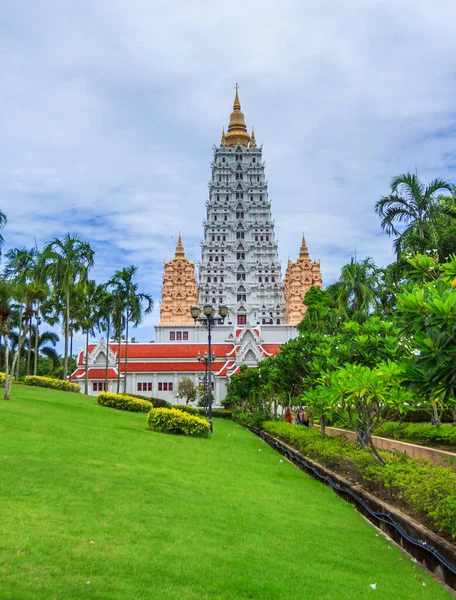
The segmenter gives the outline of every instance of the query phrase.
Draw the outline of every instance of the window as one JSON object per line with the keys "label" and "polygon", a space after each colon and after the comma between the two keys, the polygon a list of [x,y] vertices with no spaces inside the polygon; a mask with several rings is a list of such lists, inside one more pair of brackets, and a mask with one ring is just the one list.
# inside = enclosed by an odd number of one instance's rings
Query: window
{"label": "window", "polygon": [[243,220],[244,216],[244,212],[242,211],[237,211],[236,214],[236,218],[242,218]]}
{"label": "window", "polygon": [[105,382],[93,382],[92,387],[93,385],[93,391],[105,391]]}
{"label": "window", "polygon": [[169,383],[165,382],[163,384],[163,391],[168,391],[168,384]]}
{"label": "window", "polygon": [[245,252],[237,252],[237,260],[244,260],[245,258]]}
{"label": "window", "polygon": [[[253,164],[254,163],[256,163],[256,159],[254,156],[252,159]],[[224,159],[223,160],[224,162]]]}
{"label": "window", "polygon": [[224,220],[227,221],[228,219],[227,214],[224,215]]}
{"label": "window", "polygon": [[225,198],[227,202],[229,200],[229,196],[227,194]]}
{"label": "window", "polygon": [[246,315],[242,315],[240,314],[238,315],[237,316],[237,324],[240,325],[246,325]]}
{"label": "window", "polygon": [[138,383],[137,384],[137,391],[152,391],[152,382],[140,382]]}
{"label": "window", "polygon": [[258,241],[258,235],[255,235],[255,241]]}
{"label": "window", "polygon": [[222,241],[226,241],[226,235],[223,235],[222,237]]}
{"label": "window", "polygon": [[[207,278],[207,282],[210,283],[211,282],[211,278],[209,275]],[[214,281],[216,281],[216,278],[214,278]]]}
{"label": "window", "polygon": [[182,332],[178,331],[176,334],[176,340],[181,341],[182,339]]}
{"label": "window", "polygon": [[189,332],[185,331],[183,333],[183,340],[186,341],[188,340],[188,333]]}
{"label": "window", "polygon": [[241,192],[237,192],[236,195],[236,199],[242,199],[244,198],[244,194]]}
{"label": "window", "polygon": [[212,262],[213,260],[213,258],[211,254],[209,257],[209,261]]}
{"label": "window", "polygon": [[246,280],[246,276],[245,273],[237,273],[237,280],[240,281],[244,281]]}
{"label": "window", "polygon": [[171,331],[169,335],[169,339],[172,341],[176,340],[175,339],[175,332],[173,331]]}
{"label": "window", "polygon": [[250,201],[253,202],[253,196],[251,195],[250,197]]}
{"label": "window", "polygon": [[226,161],[225,157],[222,157],[222,163],[225,163]]}
{"label": "window", "polygon": [[269,241],[269,235],[266,235],[266,241]]}
{"label": "window", "polygon": [[269,281],[268,277],[265,277],[265,282],[268,283]]}
{"label": "window", "polygon": [[218,181],[221,182],[221,178],[222,179],[220,175],[218,177]]}
{"label": "window", "polygon": [[260,178],[258,175],[256,178],[257,182],[261,181],[260,180]]}
{"label": "window", "polygon": [[169,391],[173,391],[173,384],[171,381],[168,385],[168,387]]}
{"label": "window", "polygon": [[262,282],[262,276],[259,276],[259,282]]}
{"label": "window", "polygon": [[222,277],[220,277],[220,282],[223,283],[224,282],[224,278]]}
{"label": "window", "polygon": [[239,294],[237,295],[237,299],[238,303],[240,301],[246,301],[246,294]]}
{"label": "window", "polygon": [[276,322],[277,325],[280,325],[280,319],[277,319]]}
{"label": "window", "polygon": [[218,201],[220,200],[220,196],[218,194],[216,197],[217,202]]}
{"label": "window", "polygon": [[260,241],[263,241],[263,236],[260,236]]}
{"label": "window", "polygon": [[213,220],[216,221],[217,221],[217,216],[215,213],[213,216]]}
{"label": "window", "polygon": [[218,262],[219,261],[219,257],[217,256],[215,256],[215,261]]}
{"label": "window", "polygon": [[244,239],[245,235],[243,231],[237,231],[236,234],[236,239]]}
{"label": "window", "polygon": [[261,201],[263,200],[263,196],[261,194],[259,197],[260,202]]}
{"label": "window", "polygon": [[236,180],[243,180],[243,174],[241,173],[236,173]]}
{"label": "window", "polygon": [[158,391],[163,391],[163,384],[164,383],[160,382],[158,384]]}
{"label": "window", "polygon": [[221,257],[221,262],[224,262],[225,258],[223,254]]}

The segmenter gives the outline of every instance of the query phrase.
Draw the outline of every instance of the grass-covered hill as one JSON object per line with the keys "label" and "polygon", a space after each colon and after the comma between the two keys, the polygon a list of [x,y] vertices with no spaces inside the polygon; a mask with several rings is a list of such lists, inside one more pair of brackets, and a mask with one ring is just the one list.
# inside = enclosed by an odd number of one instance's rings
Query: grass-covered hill
{"label": "grass-covered hill", "polygon": [[212,439],[173,437],[146,431],[146,414],[128,413],[98,406],[92,397],[23,386],[15,386],[11,402],[0,402],[0,592],[1,600],[161,599],[364,599],[370,597],[405,600],[450,598],[450,595],[393,546],[332,491],[294,468],[255,436],[231,422],[216,420]]}

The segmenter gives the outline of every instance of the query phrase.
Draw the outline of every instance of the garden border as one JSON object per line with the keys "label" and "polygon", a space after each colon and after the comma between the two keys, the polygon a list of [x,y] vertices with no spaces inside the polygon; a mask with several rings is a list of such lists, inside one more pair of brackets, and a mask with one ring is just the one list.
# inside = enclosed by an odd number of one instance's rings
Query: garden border
{"label": "garden border", "polygon": [[450,543],[400,511],[367,492],[359,486],[353,484],[333,471],[306,457],[279,439],[261,430],[249,427],[250,431],[258,436],[300,468],[332,487],[337,494],[346,500],[354,504],[359,512],[385,533],[399,546],[416,559],[418,563],[424,567],[440,581],[456,592],[456,550]]}

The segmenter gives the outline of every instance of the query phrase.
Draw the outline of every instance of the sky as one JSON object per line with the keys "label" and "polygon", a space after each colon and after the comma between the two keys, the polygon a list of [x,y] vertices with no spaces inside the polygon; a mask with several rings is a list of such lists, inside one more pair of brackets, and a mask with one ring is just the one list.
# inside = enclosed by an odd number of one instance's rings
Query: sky
{"label": "sky", "polygon": [[228,2],[161,0],[17,0],[0,4],[0,207],[8,216],[4,248],[40,246],[69,232],[78,234],[94,246],[96,265],[91,274],[99,282],[107,281],[117,268],[137,264],[141,291],[152,293],[156,307],[134,334],[138,341],[152,341],[158,320],[163,261],[172,259],[180,230],[188,259],[199,261],[213,145],[220,142],[222,126],[228,126],[236,81],[248,129],[254,126],[257,143],[262,145],[283,275],[289,255],[295,261],[304,231],[312,259],[320,259],[324,286],[338,279],[341,267],[353,257],[372,257],[379,267],[392,261],[392,239],[382,233],[374,202],[388,193],[392,176],[415,169],[423,182],[439,177],[456,182],[456,3],[449,0],[281,0],[232,0]]}

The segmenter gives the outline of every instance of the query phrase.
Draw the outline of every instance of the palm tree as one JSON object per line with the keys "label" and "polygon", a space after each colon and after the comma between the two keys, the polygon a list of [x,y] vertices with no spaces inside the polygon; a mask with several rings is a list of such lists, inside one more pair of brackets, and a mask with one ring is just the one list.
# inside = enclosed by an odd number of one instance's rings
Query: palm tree
{"label": "palm tree", "polygon": [[[150,294],[138,292],[138,284],[133,281],[138,269],[135,265],[131,265],[116,272],[109,283],[115,288],[115,295],[122,299],[122,303],[124,307],[125,336],[126,340],[125,351],[124,384],[124,394],[126,391],[128,360],[128,341],[129,327],[130,321],[135,328],[141,323],[144,315],[150,313],[153,308],[153,301]],[[120,366],[120,343],[119,345],[119,368]],[[146,308],[142,309],[145,302]],[[120,367],[119,369],[119,378],[120,376]]]}
{"label": "palm tree", "polygon": [[367,257],[361,261],[352,260],[342,268],[341,275],[338,284],[339,297],[343,304],[355,312],[364,312],[366,315],[377,303],[376,299],[378,284],[378,270],[371,257]]}
{"label": "palm tree", "polygon": [[[5,226],[7,222],[7,218],[5,213],[4,212],[0,210],[0,229],[3,229]],[[3,236],[0,233],[0,255],[1,253],[1,247],[3,246],[4,240]]]}
{"label": "palm tree", "polygon": [[89,243],[82,240],[78,235],[67,233],[62,240],[55,238],[45,246],[43,254],[47,272],[51,279],[56,297],[62,304],[62,313],[64,324],[64,363],[63,378],[67,380],[68,372],[68,351],[70,327],[70,304],[71,292],[77,283],[82,283],[86,281],[89,270],[93,265],[94,252]]}
{"label": "palm tree", "polygon": [[[5,387],[9,376],[9,339],[8,335],[9,331],[9,323],[11,312],[11,302],[14,290],[14,285],[3,277],[0,280],[0,314],[2,329],[1,333],[4,339],[5,351]],[[4,395],[4,399],[10,399]]]}
{"label": "palm tree", "polygon": [[[435,196],[438,191],[444,189],[451,191],[451,184],[441,179],[435,179],[426,187],[418,178],[417,174],[405,173],[392,178],[391,187],[391,194],[382,198],[376,203],[375,210],[382,220],[381,227],[390,235],[396,236],[393,246],[398,259],[403,251],[408,247],[413,251],[423,252],[430,244],[435,244],[435,228],[436,200]],[[402,232],[396,227],[399,225],[406,225]]]}
{"label": "palm tree", "polygon": [[[56,368],[60,362],[60,358],[55,348],[59,340],[59,336],[55,332],[49,331],[45,331],[39,334],[37,340],[36,331],[36,325],[31,325],[32,333],[31,340],[33,340],[30,351],[32,362],[37,364],[40,356],[43,356],[51,360],[53,364],[53,368]],[[12,348],[17,348],[18,340],[17,332],[12,331],[9,333],[10,343]],[[23,346],[22,351],[24,354],[24,350],[28,355],[30,338],[26,339]],[[33,374],[37,375],[37,369],[34,368]]]}
{"label": "palm tree", "polygon": [[[106,340],[107,348],[105,366],[105,390],[108,391],[109,377],[109,344],[111,332],[111,328],[114,323],[113,315],[116,309],[115,303],[116,297],[109,288],[109,285],[104,285],[104,292],[99,305],[100,326],[106,332],[107,342]],[[120,312],[123,313],[123,307]]]}

